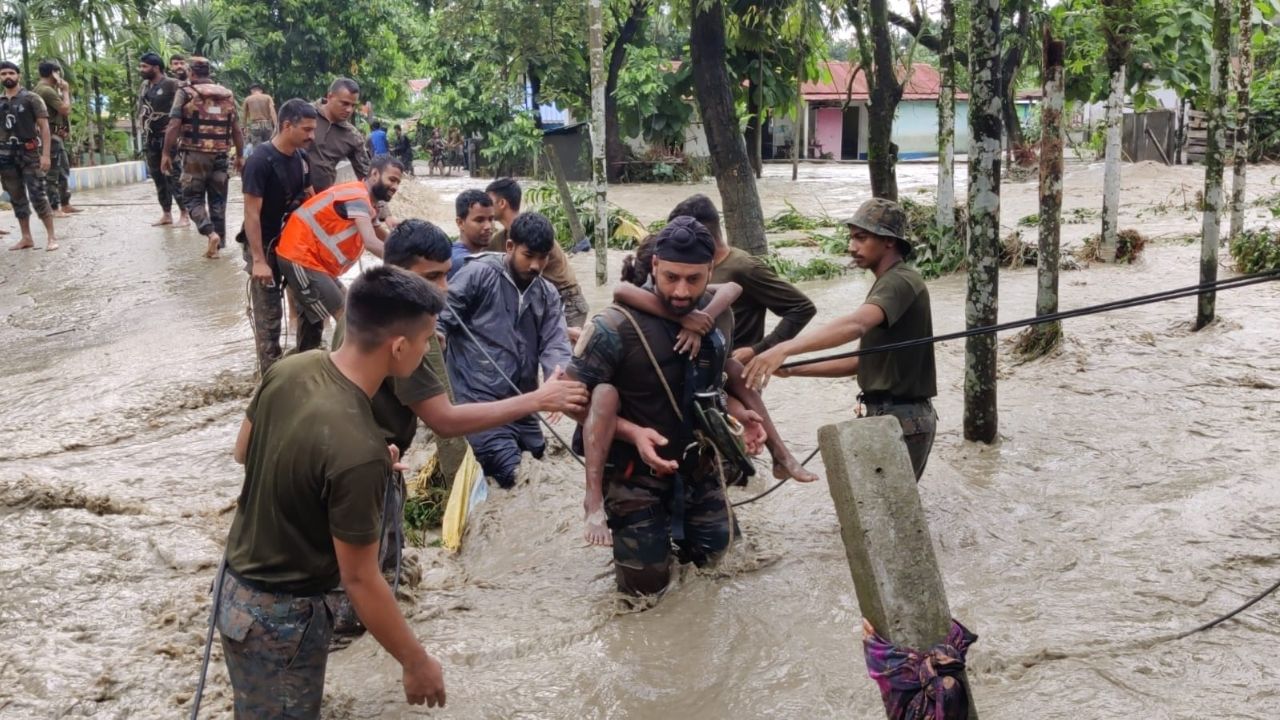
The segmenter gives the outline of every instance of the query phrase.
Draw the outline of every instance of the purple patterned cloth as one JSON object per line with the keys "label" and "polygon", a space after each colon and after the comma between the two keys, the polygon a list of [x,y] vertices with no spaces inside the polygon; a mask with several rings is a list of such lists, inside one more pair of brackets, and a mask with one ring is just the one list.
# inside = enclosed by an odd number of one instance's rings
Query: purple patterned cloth
{"label": "purple patterned cloth", "polygon": [[878,684],[889,720],[968,720],[968,689],[961,678],[968,649],[978,637],[953,618],[950,630],[945,641],[932,647],[927,653],[894,645],[877,633],[864,637],[864,649],[869,676]]}

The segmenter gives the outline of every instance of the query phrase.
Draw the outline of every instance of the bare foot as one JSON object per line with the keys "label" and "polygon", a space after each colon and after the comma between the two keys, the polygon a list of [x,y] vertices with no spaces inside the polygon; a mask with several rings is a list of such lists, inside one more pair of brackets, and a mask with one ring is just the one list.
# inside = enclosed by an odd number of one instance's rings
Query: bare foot
{"label": "bare foot", "polygon": [[184,213],[180,215],[178,222],[174,223],[174,227],[183,228],[190,226],[190,222],[189,218],[187,214]]}
{"label": "bare foot", "polygon": [[52,212],[52,216],[56,218],[67,218],[71,216],[64,210],[59,209]]}
{"label": "bare foot", "polygon": [[10,251],[29,249],[34,247],[34,243],[31,237],[25,236],[17,243],[9,248]]}
{"label": "bare foot", "polygon": [[68,205],[63,205],[62,210],[66,213],[73,214],[83,212],[83,209],[75,207]]}
{"label": "bare foot", "polygon": [[172,217],[170,213],[164,213],[158,221],[152,223],[151,226],[155,227],[167,225],[172,225],[173,221]]}
{"label": "bare foot", "polygon": [[217,233],[211,233],[208,237],[208,243],[205,257],[211,259],[215,259],[219,257],[218,251],[221,240]]}
{"label": "bare foot", "polygon": [[46,251],[56,251],[59,247],[58,243],[55,239],[51,238],[47,242]]}
{"label": "bare foot", "polygon": [[607,519],[603,510],[597,510],[586,515],[586,526],[584,537],[589,545],[607,547],[612,546],[612,540],[611,533],[607,526]]}
{"label": "bare foot", "polygon": [[773,470],[774,477],[780,480],[790,478],[802,483],[814,482],[819,478],[816,474],[804,468],[789,451],[784,457],[774,459]]}

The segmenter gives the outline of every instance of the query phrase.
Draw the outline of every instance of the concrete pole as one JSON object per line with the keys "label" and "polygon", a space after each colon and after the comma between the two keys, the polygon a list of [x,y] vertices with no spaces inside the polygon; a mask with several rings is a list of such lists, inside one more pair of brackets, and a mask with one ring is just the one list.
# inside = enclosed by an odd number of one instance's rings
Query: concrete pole
{"label": "concrete pole", "polygon": [[[899,420],[891,416],[864,418],[821,427],[818,432],[819,444],[861,613],[883,637],[898,645],[925,650],[947,638],[952,616]],[[970,720],[977,720],[970,687]]]}

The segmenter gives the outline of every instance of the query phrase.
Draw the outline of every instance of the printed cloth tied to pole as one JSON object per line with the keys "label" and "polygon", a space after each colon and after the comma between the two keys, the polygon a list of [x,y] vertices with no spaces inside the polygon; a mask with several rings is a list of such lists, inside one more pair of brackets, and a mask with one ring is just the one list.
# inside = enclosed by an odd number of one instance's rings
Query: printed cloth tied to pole
{"label": "printed cloth tied to pole", "polygon": [[968,689],[962,679],[967,650],[978,637],[953,618],[947,638],[924,653],[916,649],[897,646],[885,639],[868,624],[864,644],[864,652],[869,675],[879,686],[889,720],[968,720]]}

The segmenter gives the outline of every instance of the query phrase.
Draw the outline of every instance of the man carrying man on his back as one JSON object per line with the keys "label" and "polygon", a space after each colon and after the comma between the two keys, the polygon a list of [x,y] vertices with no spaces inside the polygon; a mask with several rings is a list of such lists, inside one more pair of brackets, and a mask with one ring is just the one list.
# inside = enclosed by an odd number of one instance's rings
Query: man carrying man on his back
{"label": "man carrying man on his back", "polygon": [[245,478],[226,546],[226,571],[219,588],[216,622],[233,690],[235,717],[274,718],[318,718],[324,694],[324,678],[333,626],[323,595],[341,584],[371,635],[401,664],[405,697],[410,704],[444,705],[446,700],[442,668],[412,634],[378,565],[385,493],[398,461],[372,414],[371,399],[388,377],[407,377],[419,366],[444,301],[439,292],[419,277],[385,265],[366,272],[352,284],[347,317],[347,341],[338,351],[302,353],[279,362],[265,375],[248,408],[235,444],[235,459],[245,465]]}
{"label": "man carrying man on his back", "polygon": [[192,57],[189,64],[191,83],[178,89],[171,109],[162,158],[162,172],[171,171],[174,148],[183,154],[182,184],[183,202],[198,231],[207,238],[206,258],[216,258],[226,236],[225,215],[230,163],[228,153],[233,146],[236,151],[235,168],[238,172],[243,166],[243,142],[234,95],[226,88],[212,81],[209,61],[202,57]]}
{"label": "man carrying man on his back", "polygon": [[[571,356],[558,293],[540,274],[555,241],[550,221],[536,212],[518,216],[510,228],[505,254],[487,253],[470,259],[450,283],[447,311],[439,319],[448,337],[446,355],[450,379],[460,402],[485,402],[505,399],[537,389],[539,368],[546,379],[559,379]],[[483,471],[503,488],[513,488],[523,450],[541,458],[546,444],[536,417],[528,416],[494,429],[467,435]]]}
{"label": "man carrying man on his back", "polygon": [[[711,280],[713,284],[736,282],[744,288],[740,298],[732,307],[734,318],[733,358],[745,365],[757,354],[797,335],[816,314],[816,308],[807,296],[790,283],[780,277],[761,260],[738,248],[730,247],[723,234],[718,210],[710,198],[702,194],[696,194],[679,203],[670,213],[669,221],[681,216],[693,217],[710,231],[716,243],[715,269]],[[774,330],[766,336],[764,330],[766,310],[781,318]]]}
{"label": "man carrying man on his back", "polygon": [[[554,285],[559,292],[566,322],[571,340],[575,342],[586,322],[589,314],[589,307],[583,295],[574,270],[568,263],[567,255],[557,241],[553,245],[542,273],[543,277]],[[507,231],[520,212],[522,197],[522,188],[513,178],[500,178],[487,185],[486,190],[493,202],[495,219],[503,226],[503,230],[493,233],[488,250],[499,252],[505,251]]]}
{"label": "man carrying man on his back", "polygon": [[[302,313],[308,321],[323,326],[330,316],[340,322],[344,306],[345,292],[340,277],[357,263],[366,248],[380,258],[383,254],[383,245],[375,228],[374,208],[377,201],[389,201],[395,194],[402,176],[402,165],[391,156],[382,156],[376,159],[366,180],[335,185],[317,194],[292,213],[281,234],[276,253],[279,270],[302,303]],[[302,352],[318,346],[320,336],[303,336],[301,326],[297,351]]]}
{"label": "man carrying man on his back", "polygon": [[[259,373],[264,374],[281,356],[280,336],[283,314],[283,276],[279,270],[276,257],[276,245],[288,215],[314,194],[310,181],[310,169],[306,154],[301,148],[312,139],[318,113],[312,104],[296,98],[283,103],[279,112],[280,130],[274,137],[258,146],[245,165],[242,178],[244,197],[244,226],[240,237],[247,270],[251,275],[250,292],[253,326]],[[318,345],[322,325],[308,322],[310,334],[299,328],[299,335],[308,338],[308,344]]]}

